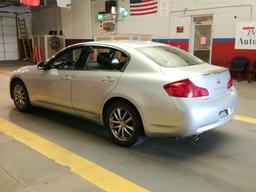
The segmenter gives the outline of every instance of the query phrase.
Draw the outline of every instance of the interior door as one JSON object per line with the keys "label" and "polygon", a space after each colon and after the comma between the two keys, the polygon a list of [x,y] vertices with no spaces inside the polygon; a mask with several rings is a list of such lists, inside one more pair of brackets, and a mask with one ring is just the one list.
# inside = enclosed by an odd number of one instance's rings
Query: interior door
{"label": "interior door", "polygon": [[83,65],[79,71],[75,71],[72,81],[72,100],[74,109],[77,114],[92,118],[98,118],[99,116],[101,106],[105,98],[116,86],[121,76],[123,67],[128,60],[128,56],[124,53],[118,50],[106,47],[88,47],[87,51],[87,55]]}
{"label": "interior door", "polygon": [[71,84],[73,75],[77,64],[80,60],[79,60],[83,47],[77,47],[68,49],[57,55],[56,57],[49,61],[48,65],[50,69],[45,71],[40,69],[40,74],[36,83],[37,89],[33,91],[35,92],[34,97],[38,103],[39,102],[57,107],[63,107],[68,109],[72,109],[71,94]]}
{"label": "interior door", "polygon": [[193,54],[204,61],[208,63],[210,63],[211,59],[212,43],[212,16],[202,16],[198,17],[194,17],[193,22],[193,30],[194,34],[192,38],[193,38],[194,45],[193,46]]}

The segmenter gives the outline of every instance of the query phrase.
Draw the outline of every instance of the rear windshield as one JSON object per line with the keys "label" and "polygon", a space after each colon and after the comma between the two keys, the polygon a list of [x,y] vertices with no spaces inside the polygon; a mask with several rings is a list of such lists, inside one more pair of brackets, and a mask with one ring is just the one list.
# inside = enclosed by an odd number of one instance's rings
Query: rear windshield
{"label": "rear windshield", "polygon": [[148,47],[138,48],[137,50],[139,51],[151,59],[155,62],[162,66],[167,67],[180,67],[192,65],[196,65],[204,63],[202,60],[194,56],[189,53],[177,48],[169,46],[151,46],[153,47]]}

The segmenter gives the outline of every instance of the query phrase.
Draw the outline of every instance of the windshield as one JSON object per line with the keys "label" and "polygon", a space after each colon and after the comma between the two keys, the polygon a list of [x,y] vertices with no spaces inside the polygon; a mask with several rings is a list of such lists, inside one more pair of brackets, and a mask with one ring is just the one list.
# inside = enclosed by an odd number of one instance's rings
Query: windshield
{"label": "windshield", "polygon": [[181,67],[185,66],[201,64],[205,62],[189,53],[177,48],[169,46],[153,46],[151,47],[146,47],[136,49],[138,50],[145,55],[160,65],[166,67]]}

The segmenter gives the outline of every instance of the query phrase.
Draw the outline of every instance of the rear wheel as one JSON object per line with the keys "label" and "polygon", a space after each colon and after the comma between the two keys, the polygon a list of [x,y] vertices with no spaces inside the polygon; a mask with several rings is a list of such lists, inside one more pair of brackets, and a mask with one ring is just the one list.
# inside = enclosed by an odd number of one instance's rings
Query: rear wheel
{"label": "rear wheel", "polygon": [[110,136],[114,142],[120,145],[125,147],[129,147],[137,143],[143,132],[143,127],[141,119],[136,109],[132,106],[124,102],[113,102],[109,107],[104,118],[105,127],[106,126]]}
{"label": "rear wheel", "polygon": [[15,81],[12,86],[12,94],[14,103],[17,109],[22,112],[26,112],[30,110],[31,108],[31,106],[28,93],[26,88],[23,82],[19,81]]}

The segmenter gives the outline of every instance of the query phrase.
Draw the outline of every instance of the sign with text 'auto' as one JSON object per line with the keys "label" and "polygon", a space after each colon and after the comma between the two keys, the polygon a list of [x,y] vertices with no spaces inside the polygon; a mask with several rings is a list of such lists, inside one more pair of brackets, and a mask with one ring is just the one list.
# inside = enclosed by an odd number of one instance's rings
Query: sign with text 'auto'
{"label": "sign with text 'auto'", "polygon": [[237,29],[236,38],[235,49],[253,50],[256,50],[256,22],[242,22],[237,24]]}

